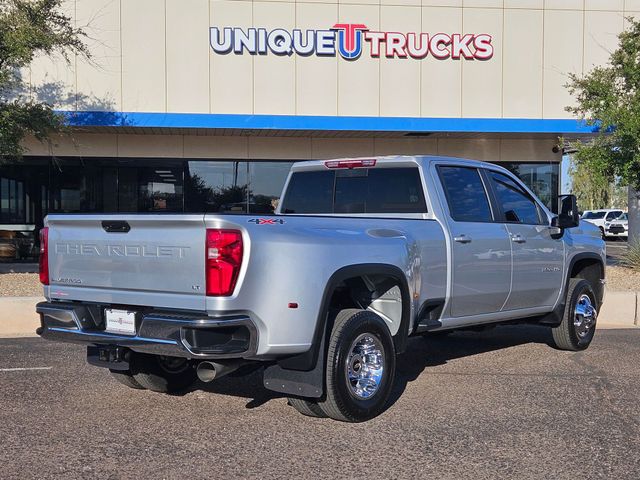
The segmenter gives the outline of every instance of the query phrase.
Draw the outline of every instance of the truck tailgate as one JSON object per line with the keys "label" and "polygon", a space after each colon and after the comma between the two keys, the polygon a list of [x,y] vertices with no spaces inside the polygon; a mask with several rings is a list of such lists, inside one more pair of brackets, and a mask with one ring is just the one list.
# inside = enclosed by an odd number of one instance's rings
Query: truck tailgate
{"label": "truck tailgate", "polygon": [[50,297],[73,300],[107,301],[113,303],[161,306],[165,304],[172,307],[203,309],[205,289],[205,232],[203,215],[137,215],[48,215],[46,224],[49,228],[49,243]]}

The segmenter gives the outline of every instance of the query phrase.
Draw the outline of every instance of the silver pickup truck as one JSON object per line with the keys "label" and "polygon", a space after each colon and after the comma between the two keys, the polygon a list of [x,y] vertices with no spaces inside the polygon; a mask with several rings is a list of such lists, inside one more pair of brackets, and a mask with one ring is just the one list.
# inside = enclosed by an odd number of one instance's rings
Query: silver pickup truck
{"label": "silver pickup truck", "polygon": [[549,326],[558,349],[585,350],[594,337],[597,314],[604,295],[605,247],[597,227],[580,221],[573,195],[559,198],[559,215],[553,215],[517,177],[499,166],[475,161],[440,157],[390,157],[303,162],[293,165],[275,215],[174,214],[94,215],[48,215],[41,236],[41,279],[47,301],[36,306],[42,321],[37,333],[47,339],[85,344],[89,363],[110,369],[116,379],[130,387],[169,392],[187,388],[197,379],[208,382],[240,368],[237,374],[260,365],[266,388],[283,393],[302,414],[354,422],[373,418],[386,407],[394,379],[396,356],[404,350],[410,336],[464,329],[477,329],[500,323],[536,323]]}

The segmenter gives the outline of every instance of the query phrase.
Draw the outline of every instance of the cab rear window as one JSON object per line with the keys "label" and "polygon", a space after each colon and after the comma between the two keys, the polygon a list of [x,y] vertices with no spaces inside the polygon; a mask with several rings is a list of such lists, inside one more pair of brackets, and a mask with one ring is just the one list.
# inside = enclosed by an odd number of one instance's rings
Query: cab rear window
{"label": "cab rear window", "polygon": [[328,213],[361,214],[425,213],[427,210],[418,168],[377,168],[373,169],[350,169],[327,171],[295,172],[292,176],[287,189],[281,211],[290,214],[324,214]]}

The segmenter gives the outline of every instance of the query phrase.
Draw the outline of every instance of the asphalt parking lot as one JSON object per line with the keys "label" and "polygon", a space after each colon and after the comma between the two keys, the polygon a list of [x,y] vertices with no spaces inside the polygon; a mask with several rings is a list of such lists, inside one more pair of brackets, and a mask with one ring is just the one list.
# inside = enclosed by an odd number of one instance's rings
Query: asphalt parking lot
{"label": "asphalt parking lot", "polygon": [[486,333],[456,333],[446,338],[412,339],[408,352],[402,356],[392,404],[382,416],[363,424],[347,424],[301,416],[282,398],[262,388],[259,373],[243,378],[227,377],[175,397],[128,389],[112,380],[107,371],[86,365],[82,347],[44,342],[38,338],[0,339],[0,478],[12,478],[342,478],[564,478],[640,478],[640,330],[600,330],[588,352],[566,353],[549,347],[550,334],[542,327],[500,327]]}
{"label": "asphalt parking lot", "polygon": [[614,265],[618,265],[625,254],[627,252],[628,244],[626,241],[619,239],[606,239],[607,259],[607,265],[613,266]]}

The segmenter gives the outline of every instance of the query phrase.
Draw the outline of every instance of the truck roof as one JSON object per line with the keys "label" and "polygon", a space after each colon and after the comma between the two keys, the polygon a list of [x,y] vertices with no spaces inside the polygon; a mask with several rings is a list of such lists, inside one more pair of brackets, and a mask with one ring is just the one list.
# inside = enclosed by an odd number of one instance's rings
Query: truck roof
{"label": "truck roof", "polygon": [[413,163],[425,167],[430,163],[436,161],[448,161],[471,166],[486,166],[485,162],[480,161],[454,157],[431,155],[391,155],[389,156],[375,156],[365,157],[343,158],[297,162],[292,166],[291,171],[295,172],[302,171],[312,171],[326,168],[326,162],[354,162],[372,160],[376,160],[376,167],[393,166],[405,165]]}

